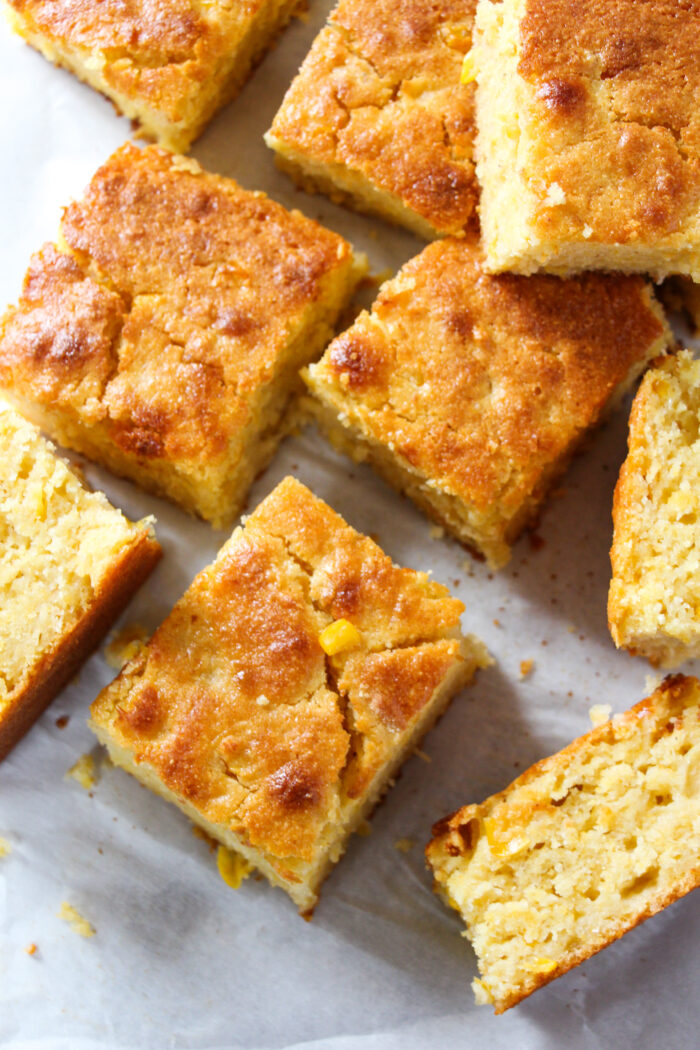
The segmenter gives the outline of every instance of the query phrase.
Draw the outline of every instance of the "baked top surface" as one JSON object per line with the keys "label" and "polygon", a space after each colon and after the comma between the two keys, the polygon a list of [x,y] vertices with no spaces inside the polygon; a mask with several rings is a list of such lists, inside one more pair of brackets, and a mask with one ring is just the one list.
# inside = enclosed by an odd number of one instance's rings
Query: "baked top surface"
{"label": "baked top surface", "polygon": [[356,173],[381,190],[397,196],[409,208],[421,214],[437,231],[458,233],[475,211],[477,192],[472,155],[474,135],[474,84],[460,84],[462,61],[470,46],[476,0],[440,0],[428,5],[419,0],[342,0],[331,14],[327,27],[319,34],[272,124],[271,134],[315,164],[340,165]]}
{"label": "baked top surface", "polygon": [[590,273],[564,281],[555,277],[489,276],[483,272],[480,250],[472,239],[446,239],[428,247],[382,287],[370,314],[365,313],[329,347],[320,363],[309,368],[310,385],[370,437],[386,446],[416,470],[478,509],[512,515],[536,488],[548,469],[596,419],[611,394],[665,333],[660,317],[651,310],[648,287],[643,279]]}
{"label": "baked top surface", "polygon": [[162,460],[200,467],[238,457],[237,436],[252,417],[251,399],[274,379],[283,351],[303,325],[312,330],[316,310],[321,316],[328,287],[352,262],[352,249],[343,239],[296,212],[289,212],[263,195],[242,190],[234,181],[203,173],[195,164],[152,146],[141,150],[127,143],[98,170],[82,199],[65,209],[60,236],[67,250],[48,244],[31,261],[19,306],[7,313],[0,326],[0,383],[23,397],[62,412],[86,428],[98,427],[124,451],[146,461]]}
{"label": "baked top surface", "polygon": [[[284,858],[309,862],[324,851],[324,843],[337,840],[338,821],[350,801],[361,797],[460,656],[458,627],[462,604],[424,574],[394,566],[373,541],[354,531],[334,512],[295,480],[287,477],[236,532],[211,566],[200,574],[149,643],[93,705],[93,721],[107,729],[111,740],[154,768],[163,783],[212,822],[234,830],[275,862]],[[324,627],[347,618],[361,635],[358,646],[326,658],[318,638]]]}

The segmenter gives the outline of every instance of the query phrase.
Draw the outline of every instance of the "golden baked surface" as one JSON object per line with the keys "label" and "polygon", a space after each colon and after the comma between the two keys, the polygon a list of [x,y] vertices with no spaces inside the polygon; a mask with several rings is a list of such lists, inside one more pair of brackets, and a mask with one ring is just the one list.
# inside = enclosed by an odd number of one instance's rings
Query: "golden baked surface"
{"label": "golden baked surface", "polygon": [[52,435],[215,521],[229,519],[242,493],[230,489],[260,431],[277,423],[288,396],[298,385],[296,373],[328,340],[335,316],[350,295],[355,279],[352,249],[343,239],[296,212],[289,212],[263,195],[242,190],[234,181],[203,173],[197,165],[152,146],[142,150],[126,144],[97,172],[82,199],[66,208],[61,227],[61,246],[48,245],[32,259],[19,305],[0,322],[0,386],[35,413]]}
{"label": "golden baked surface", "polygon": [[463,59],[470,46],[475,0],[438,0],[430,5],[418,0],[341,0],[313,45],[272,124],[269,144],[283,154],[290,150],[331,177],[336,165],[368,187],[390,195],[420,217],[436,234],[459,233],[474,213],[477,193],[472,156],[474,130],[473,101],[474,85],[459,83]]}
{"label": "golden baked surface", "polygon": [[461,913],[478,957],[481,978],[473,982],[478,1002],[491,1002],[499,1014],[554,978],[561,975],[698,885],[700,834],[700,682],[680,675],[668,679],[649,697],[528,770],[503,791],[479,805],[466,806],[436,825],[426,855],[436,877],[436,890]]}
{"label": "golden baked surface", "polygon": [[585,431],[596,422],[609,399],[632,372],[665,346],[668,329],[644,279],[590,274],[566,281],[551,277],[489,276],[483,272],[480,249],[472,239],[447,239],[429,246],[383,286],[374,306],[331,344],[321,361],[307,370],[307,383],[323,404],[365,439],[389,452],[405,469],[429,481],[433,493],[450,495],[471,509],[474,535],[461,537],[477,545],[497,564],[505,560],[514,525],[529,502],[540,500],[554,468],[566,458]]}
{"label": "golden baked surface", "polygon": [[[260,854],[280,879],[300,883],[304,869],[339,844],[348,812],[395,755],[406,734],[417,722],[445,679],[460,665],[470,673],[484,661],[483,649],[475,642],[476,661],[463,659],[459,623],[462,604],[424,574],[396,567],[374,542],[355,531],[297,481],[287,477],[224,545],[215,562],[199,575],[148,644],[92,705],[93,722],[109,744],[130,751],[136,764],[147,764],[160,782],[218,832],[230,830]],[[354,627],[356,641],[334,655],[324,654],[325,628],[345,619]]]}

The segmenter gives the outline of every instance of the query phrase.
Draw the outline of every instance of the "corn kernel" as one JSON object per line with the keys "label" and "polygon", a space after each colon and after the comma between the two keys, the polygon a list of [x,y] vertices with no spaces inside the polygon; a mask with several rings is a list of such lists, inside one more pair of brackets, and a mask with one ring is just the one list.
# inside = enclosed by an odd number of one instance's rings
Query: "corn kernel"
{"label": "corn kernel", "polygon": [[217,866],[220,876],[227,885],[236,890],[240,888],[242,881],[252,872],[252,865],[241,855],[220,845],[217,852]]}
{"label": "corn kernel", "polygon": [[549,974],[556,968],[557,964],[555,960],[547,957],[535,957],[528,962],[523,964],[523,967],[527,972],[535,974]]}
{"label": "corn kernel", "polygon": [[342,651],[357,647],[361,641],[361,635],[355,626],[345,619],[339,619],[326,627],[319,637],[319,643],[326,654],[332,656]]}
{"label": "corn kernel", "polygon": [[477,78],[477,71],[472,51],[469,51],[464,57],[461,69],[460,82],[463,84],[468,84],[474,82]]}
{"label": "corn kernel", "polygon": [[513,856],[527,848],[529,841],[526,836],[513,833],[508,833],[502,825],[499,826],[495,818],[485,817],[483,822],[488,844],[492,853],[497,857],[508,857]]}

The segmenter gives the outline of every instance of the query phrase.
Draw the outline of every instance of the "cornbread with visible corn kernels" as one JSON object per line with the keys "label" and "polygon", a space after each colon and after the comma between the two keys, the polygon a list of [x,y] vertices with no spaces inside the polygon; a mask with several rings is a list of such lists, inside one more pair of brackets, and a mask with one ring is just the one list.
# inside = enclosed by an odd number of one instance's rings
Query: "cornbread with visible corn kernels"
{"label": "cornbread with visible corn kernels", "polygon": [[345,849],[347,838],[363,821],[414,746],[448,704],[450,697],[490,660],[480,642],[460,635],[459,618],[464,606],[425,574],[395,566],[373,541],[358,533],[297,481],[287,477],[223,546],[215,562],[200,574],[149,643],[92,705],[92,726],[116,763],[177,806],[223,845],[240,853],[275,885],[283,887],[304,914],[313,910],[322,880]]}
{"label": "cornbread with visible corn kernels", "polygon": [[86,491],[73,473],[34,428],[5,403],[0,401],[0,716],[0,758],[5,756],[80,666],[158,560],[161,553],[148,520],[133,525],[100,494]]}
{"label": "cornbread with visible corn kernels", "polygon": [[473,156],[475,86],[462,68],[469,47],[476,0],[439,0],[428,5],[420,0],[340,0],[317,39],[287,93],[266,138],[280,166],[305,190],[327,193],[332,199],[400,224],[429,239],[446,234],[458,235],[474,216],[477,198]]}
{"label": "cornbread with visible corn kernels", "polygon": [[436,880],[436,891],[461,914],[478,959],[480,975],[472,984],[479,1003],[492,1003],[499,1014],[586,959],[700,884],[700,682],[680,675],[666,680],[651,696],[578,739],[561,752],[533,766],[504,791],[479,804],[464,807],[435,826],[426,854]]}
{"label": "cornbread with visible corn kernels", "polygon": [[573,6],[568,0],[479,0],[471,63],[476,76],[477,172],[481,187],[480,215],[488,269],[526,273],[543,270],[564,275],[591,269],[651,273],[657,280],[674,273],[688,274],[700,282],[700,71],[697,60],[700,6],[675,0],[590,0]]}
{"label": "cornbread with visible corn kernels", "polygon": [[110,99],[124,115],[132,119],[143,135],[179,152],[185,152],[219,108],[234,97],[246,79],[252,67],[299,6],[299,0],[248,0],[244,3],[212,0],[111,0],[3,0],[6,13],[15,31],[53,63],[66,68]]}
{"label": "cornbread with visible corn kernels", "polygon": [[480,248],[474,239],[467,237],[433,243],[383,286],[373,308],[330,345],[321,361],[305,370],[305,381],[317,399],[304,402],[334,445],[358,459],[367,459],[387,480],[464,543],[482,553],[497,568],[510,557],[510,544],[534,518],[550,484],[565,468],[576,446],[615,398],[625,391],[650,359],[664,351],[671,336],[649,284],[639,277],[590,274],[566,281],[553,277],[490,276],[484,273]]}
{"label": "cornbread with visible corn kernels", "polygon": [[233,181],[204,173],[196,163],[152,146],[142,150],[128,144],[116,152],[94,176],[83,198],[65,210],[58,245],[48,244],[31,261],[20,303],[0,320],[0,389],[52,437],[221,527],[234,521],[254,477],[266,466],[288,424],[284,417],[302,385],[297,372],[329,342],[335,322],[364,270],[345,240],[296,212],[289,212],[260,193],[244,191]]}
{"label": "cornbread with visible corn kernels", "polygon": [[616,486],[613,507],[614,537],[611,551],[612,573],[608,605],[609,626],[616,645],[647,657],[653,664],[668,668],[700,655],[700,366],[687,350],[661,360],[646,374],[634,401],[629,423],[628,454]]}

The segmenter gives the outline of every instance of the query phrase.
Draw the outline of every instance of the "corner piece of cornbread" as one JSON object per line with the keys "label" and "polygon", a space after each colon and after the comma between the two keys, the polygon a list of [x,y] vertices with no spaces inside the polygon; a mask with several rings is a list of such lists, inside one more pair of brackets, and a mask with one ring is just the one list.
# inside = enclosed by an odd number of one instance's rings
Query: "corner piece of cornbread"
{"label": "corner piece of cornbread", "polygon": [[149,519],[133,525],[101,493],[86,491],[74,474],[33,427],[4,402],[0,401],[0,758],[4,757],[81,665],[161,556]]}
{"label": "corner piece of cornbread", "polygon": [[65,67],[110,99],[123,114],[132,119],[143,135],[177,151],[186,151],[216,111],[237,94],[253,66],[299,6],[299,0],[248,0],[244,3],[218,0],[84,0],[2,0],[10,23],[19,35],[54,64]]}
{"label": "corner piece of cornbread", "polygon": [[480,211],[488,269],[528,273],[542,269],[563,275],[590,269],[651,273],[658,279],[673,273],[687,273],[700,282],[700,76],[697,60],[700,10],[697,4],[666,0],[590,0],[573,6],[569,0],[478,0],[471,64],[477,79],[477,173],[482,189]]}
{"label": "corner piece of cornbread", "polygon": [[266,465],[289,424],[284,416],[302,387],[298,370],[321,352],[364,270],[347,241],[295,211],[290,212],[260,193],[244,191],[232,180],[204,173],[195,162],[152,146],[142,150],[127,143],[94,176],[83,198],[64,212],[58,245],[48,244],[31,260],[20,302],[0,320],[0,390],[55,439],[219,526],[230,524],[240,510],[252,480]]}
{"label": "corner piece of cornbread", "polygon": [[472,983],[478,1003],[491,1003],[500,1014],[545,984],[571,969],[700,884],[700,681],[680,676],[669,678],[649,698],[583,736],[562,751],[530,768],[506,789],[479,805],[467,806],[435,825],[426,856],[436,878],[435,890],[462,915],[477,957],[481,976]]}
{"label": "corner piece of cornbread", "polygon": [[279,164],[304,190],[325,192],[334,200],[400,224],[428,239],[447,234],[458,235],[475,214],[477,189],[473,158],[474,120],[474,84],[462,73],[464,58],[469,49],[476,0],[440,0],[426,5],[422,0],[341,0],[313,45],[265,137]]}
{"label": "corner piece of cornbread", "polygon": [[688,350],[660,360],[647,372],[634,400],[629,424],[628,453],[615,490],[613,509],[614,535],[611,552],[612,574],[608,604],[609,626],[616,645],[647,657],[653,664],[668,668],[700,655],[700,364]]}
{"label": "corner piece of cornbread", "polygon": [[472,238],[446,239],[429,246],[383,286],[371,312],[361,314],[353,326],[330,345],[321,361],[305,370],[305,379],[315,398],[303,402],[335,445],[357,459],[368,459],[383,476],[465,544],[482,553],[493,567],[503,566],[510,556],[510,544],[535,517],[549,485],[565,468],[576,446],[614,400],[626,390],[650,359],[663,352],[672,337],[648,283],[639,277],[590,274],[566,281],[553,277],[490,276],[484,273],[480,248]]}
{"label": "corner piece of cornbread", "polygon": [[368,538],[360,534],[295,479],[286,478],[223,546],[215,562],[200,574],[149,643],[92,705],[92,726],[116,763],[180,808],[206,832],[250,861],[272,883],[286,890],[303,914],[313,910],[322,880],[345,849],[348,836],[368,814],[425,731],[443,711],[452,695],[490,660],[480,641],[460,635],[459,618],[464,606],[425,574],[398,567]]}

